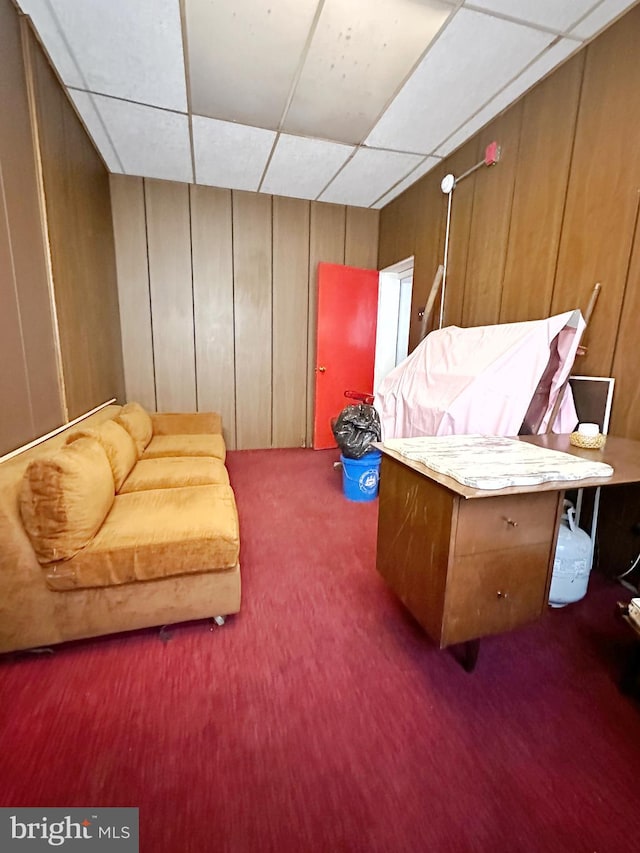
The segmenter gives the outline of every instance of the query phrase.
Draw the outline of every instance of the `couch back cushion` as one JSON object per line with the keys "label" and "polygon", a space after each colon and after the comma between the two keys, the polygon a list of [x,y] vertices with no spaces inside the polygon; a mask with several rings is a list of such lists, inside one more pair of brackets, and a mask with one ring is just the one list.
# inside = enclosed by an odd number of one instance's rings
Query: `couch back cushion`
{"label": "couch back cushion", "polygon": [[137,450],[135,442],[128,431],[114,420],[108,420],[94,428],[87,427],[74,430],[67,439],[67,443],[73,442],[80,438],[87,437],[94,438],[101,444],[105,451],[112,471],[116,493],[118,492],[137,461]]}
{"label": "couch back cushion", "polygon": [[138,456],[139,458],[151,440],[153,433],[152,421],[148,412],[137,402],[131,402],[122,407],[114,420],[128,431],[136,445]]}
{"label": "couch back cushion", "polygon": [[99,441],[92,437],[83,437],[31,462],[24,473],[20,491],[20,510],[23,523],[39,562],[43,565],[73,557],[92,539],[103,523],[114,502],[115,487],[111,468],[105,451]]}

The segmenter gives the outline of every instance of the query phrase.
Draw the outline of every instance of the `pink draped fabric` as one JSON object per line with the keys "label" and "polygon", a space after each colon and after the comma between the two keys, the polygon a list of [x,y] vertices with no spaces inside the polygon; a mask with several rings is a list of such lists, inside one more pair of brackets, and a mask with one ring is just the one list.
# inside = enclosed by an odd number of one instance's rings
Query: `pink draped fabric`
{"label": "pink draped fabric", "polygon": [[[538,432],[544,432],[558,392],[570,372],[585,324],[579,311],[571,311],[543,320],[469,328],[449,327],[430,333],[410,355],[385,377],[376,393],[374,404],[380,415],[383,439],[424,435],[483,434],[505,436],[517,436],[557,344],[559,363],[552,375],[550,389],[542,401],[544,413]],[[553,432],[569,432],[575,427],[577,417],[571,393],[567,386]]]}

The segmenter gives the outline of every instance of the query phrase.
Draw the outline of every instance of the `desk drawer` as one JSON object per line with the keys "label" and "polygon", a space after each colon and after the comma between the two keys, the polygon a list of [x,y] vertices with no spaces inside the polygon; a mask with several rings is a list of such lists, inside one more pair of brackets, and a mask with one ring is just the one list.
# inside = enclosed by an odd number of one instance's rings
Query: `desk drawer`
{"label": "desk drawer", "polygon": [[509,630],[536,620],[541,614],[546,604],[547,578],[550,566],[550,544],[535,544],[528,546],[470,556],[459,557],[452,563],[447,584],[444,621],[441,642],[443,646]]}
{"label": "desk drawer", "polygon": [[460,500],[455,548],[455,555],[468,555],[538,543],[550,543],[555,535],[555,528],[558,497],[557,491],[544,493],[512,495],[476,499]]}

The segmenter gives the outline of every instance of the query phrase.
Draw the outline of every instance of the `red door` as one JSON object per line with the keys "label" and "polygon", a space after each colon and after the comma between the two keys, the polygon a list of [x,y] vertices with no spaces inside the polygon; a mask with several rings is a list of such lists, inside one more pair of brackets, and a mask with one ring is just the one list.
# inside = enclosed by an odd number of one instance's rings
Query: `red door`
{"label": "red door", "polygon": [[319,449],[336,447],[330,423],[350,401],[343,395],[346,390],[369,393],[373,390],[378,298],[378,272],[328,263],[319,263],[318,268],[318,294],[314,433],[313,448]]}

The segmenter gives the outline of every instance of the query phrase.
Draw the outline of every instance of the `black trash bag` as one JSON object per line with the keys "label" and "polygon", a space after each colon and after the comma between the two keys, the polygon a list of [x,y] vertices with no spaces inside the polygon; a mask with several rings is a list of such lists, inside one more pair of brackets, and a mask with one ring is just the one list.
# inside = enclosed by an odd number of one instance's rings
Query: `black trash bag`
{"label": "black trash bag", "polygon": [[332,423],[332,430],[336,441],[344,457],[348,458],[359,459],[368,451],[372,442],[381,440],[381,428],[379,416],[375,408],[371,405],[361,403],[356,405],[350,405],[344,408],[340,414]]}

